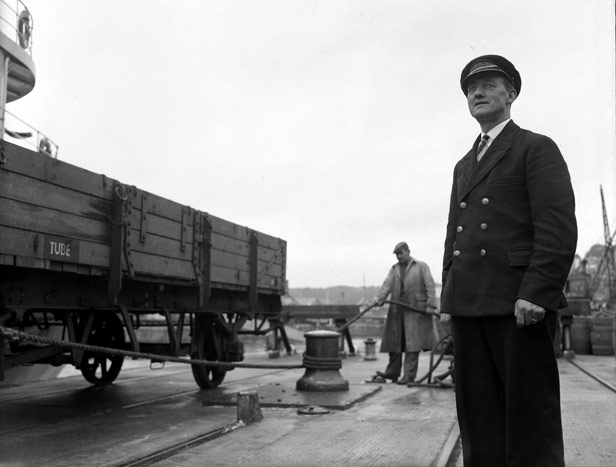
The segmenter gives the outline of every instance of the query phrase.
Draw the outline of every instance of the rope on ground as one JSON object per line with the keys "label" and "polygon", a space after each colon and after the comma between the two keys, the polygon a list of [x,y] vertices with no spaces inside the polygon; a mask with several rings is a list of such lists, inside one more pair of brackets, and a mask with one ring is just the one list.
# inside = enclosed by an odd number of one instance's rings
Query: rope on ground
{"label": "rope on ground", "polygon": [[285,369],[294,369],[305,368],[304,364],[275,365],[212,361],[195,359],[191,359],[125,350],[121,349],[110,348],[48,338],[31,334],[0,326],[0,337],[3,337],[14,340],[24,340],[36,343],[55,346],[72,349],[76,349],[88,352],[128,357],[136,359],[142,359],[186,364],[200,366],[198,365],[226,368]]}

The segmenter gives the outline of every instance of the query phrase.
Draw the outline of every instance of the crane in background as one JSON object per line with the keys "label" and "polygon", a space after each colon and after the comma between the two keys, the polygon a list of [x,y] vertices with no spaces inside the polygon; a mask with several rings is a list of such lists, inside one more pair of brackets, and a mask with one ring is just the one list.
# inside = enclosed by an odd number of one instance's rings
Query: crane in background
{"label": "crane in background", "polygon": [[592,300],[597,293],[601,285],[604,285],[607,295],[607,300],[608,304],[612,304],[616,299],[616,265],[614,255],[615,249],[614,242],[616,235],[615,231],[613,235],[610,230],[602,185],[600,186],[604,231],[604,240],[605,242],[603,254],[600,260],[595,274],[592,279],[589,289],[589,295]]}
{"label": "crane in background", "polygon": [[[602,208],[605,246],[597,245],[592,250],[594,254],[587,255],[580,265],[573,267],[564,290],[569,305],[558,312],[562,328],[562,355],[569,360],[575,357],[575,352],[572,347],[572,327],[574,323],[574,317],[592,319],[598,319],[602,311],[609,310],[616,302],[616,266],[614,241],[616,237],[616,232],[612,234],[610,228],[602,185],[600,189]],[[597,332],[593,333],[584,340],[580,333],[580,327],[578,326],[577,336],[578,344],[588,341],[588,346],[593,345],[591,340],[601,338],[602,334]],[[588,259],[592,262],[592,270],[587,270]],[[593,314],[593,310],[599,308],[599,313]],[[588,349],[583,349],[583,353],[587,353]],[[578,325],[585,321],[578,320]],[[598,349],[602,344],[597,344]],[[590,328],[586,328],[589,333]]]}

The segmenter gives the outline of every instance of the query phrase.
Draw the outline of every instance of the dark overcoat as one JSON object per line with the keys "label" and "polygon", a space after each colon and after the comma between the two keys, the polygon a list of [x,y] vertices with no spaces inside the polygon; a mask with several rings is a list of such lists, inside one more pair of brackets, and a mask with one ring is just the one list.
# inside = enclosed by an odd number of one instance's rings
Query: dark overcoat
{"label": "dark overcoat", "polygon": [[492,143],[478,164],[475,155],[478,139],[471,150],[455,165],[445,245],[443,267],[443,287],[441,297],[441,312],[459,316],[513,315],[515,300],[521,298],[553,311],[567,304],[562,293],[575,254],[577,231],[574,196],[567,166],[556,144],[550,138],[520,128],[511,120]]}
{"label": "dark overcoat", "polygon": [[[383,301],[391,294],[391,300],[406,303],[414,308],[425,311],[427,306],[436,306],[435,293],[435,284],[428,265],[421,261],[411,258],[402,277],[400,271],[400,264],[396,264],[391,268],[376,297],[377,301]],[[432,316],[414,312],[398,305],[390,304],[383,333],[380,350],[382,352],[402,352],[402,329],[400,325],[403,316],[406,352],[416,352],[433,348],[435,341],[435,329]],[[404,283],[403,295],[400,294],[402,280]]]}

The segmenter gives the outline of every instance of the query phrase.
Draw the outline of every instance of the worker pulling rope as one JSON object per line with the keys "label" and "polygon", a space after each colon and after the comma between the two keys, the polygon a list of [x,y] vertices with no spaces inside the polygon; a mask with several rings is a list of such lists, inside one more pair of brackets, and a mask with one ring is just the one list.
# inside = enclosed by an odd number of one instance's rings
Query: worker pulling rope
{"label": "worker pulling rope", "polygon": [[96,353],[128,357],[136,359],[147,359],[159,362],[163,361],[168,362],[217,367],[233,369],[234,368],[273,369],[296,369],[305,368],[304,364],[275,365],[243,363],[211,361],[159,355],[90,345],[66,341],[51,339],[26,333],[1,326],[0,327],[0,337],[4,337],[13,340],[24,340],[36,343],[86,351]]}
{"label": "worker pulling rope", "polygon": [[[447,371],[440,375],[436,376],[433,374],[436,369],[444,358],[447,352],[450,351],[453,344],[453,339],[451,335],[445,335],[439,342],[434,345],[430,355],[430,364],[428,372],[421,378],[408,386],[421,386],[423,382],[427,380],[426,386],[433,387],[451,388],[455,385],[442,381],[448,376],[453,377],[453,362]],[[383,304],[388,303],[403,307],[410,311],[421,314],[431,315],[438,318],[440,314],[432,311],[415,308],[408,304],[399,301],[388,300],[383,302]],[[354,317],[349,320],[342,326],[337,329],[340,334],[353,323],[359,319],[376,306],[376,302],[363,310]],[[435,352],[439,354],[438,358],[434,361]],[[441,351],[437,351],[440,347]]]}

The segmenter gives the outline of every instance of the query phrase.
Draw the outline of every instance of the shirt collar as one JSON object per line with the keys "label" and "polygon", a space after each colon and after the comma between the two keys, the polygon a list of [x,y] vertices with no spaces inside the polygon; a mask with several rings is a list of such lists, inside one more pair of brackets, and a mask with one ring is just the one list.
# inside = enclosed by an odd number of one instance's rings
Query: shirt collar
{"label": "shirt collar", "polygon": [[[499,135],[506,125],[511,119],[511,118],[508,119],[502,122],[490,130],[486,133],[490,138],[488,144],[490,143]],[[483,137],[484,133],[482,133]]]}

